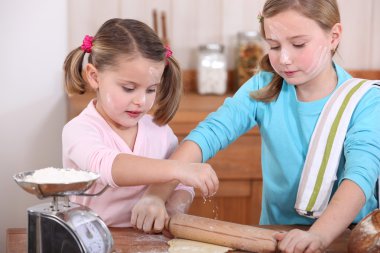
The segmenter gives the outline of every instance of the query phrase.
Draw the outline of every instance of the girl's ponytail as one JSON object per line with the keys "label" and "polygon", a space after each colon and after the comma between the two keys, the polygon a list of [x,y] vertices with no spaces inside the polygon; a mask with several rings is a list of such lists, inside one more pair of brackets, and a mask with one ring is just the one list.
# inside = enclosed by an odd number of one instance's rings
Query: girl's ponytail
{"label": "girl's ponytail", "polygon": [[258,101],[265,102],[270,102],[276,99],[278,96],[280,92],[282,87],[283,79],[273,68],[270,62],[268,54],[264,55],[260,62],[260,69],[264,71],[270,72],[274,75],[270,83],[266,86],[259,90],[252,92],[251,92],[250,96],[254,99]]}
{"label": "girl's ponytail", "polygon": [[77,94],[84,94],[86,91],[86,81],[82,75],[83,61],[85,53],[80,46],[69,53],[64,62],[65,82],[65,89],[68,95]]}
{"label": "girl's ponytail", "polygon": [[181,70],[179,65],[177,61],[171,56],[166,58],[167,64],[164,70],[160,86],[157,95],[156,106],[154,114],[154,120],[157,124],[162,125],[166,124],[173,118],[175,114],[178,109],[182,93],[182,79]]}

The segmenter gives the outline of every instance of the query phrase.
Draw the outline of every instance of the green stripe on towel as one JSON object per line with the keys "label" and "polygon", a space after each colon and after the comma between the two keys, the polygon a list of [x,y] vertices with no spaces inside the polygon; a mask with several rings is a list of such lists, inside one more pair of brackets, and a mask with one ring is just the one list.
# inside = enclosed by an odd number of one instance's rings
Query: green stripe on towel
{"label": "green stripe on towel", "polygon": [[306,210],[311,212],[314,206],[318,196],[326,169],[328,161],[328,159],[331,155],[331,151],[338,127],[344,111],[348,105],[349,101],[354,94],[367,80],[363,80],[351,89],[345,98],[342,104],[332,125],[327,139],[326,148],[324,152],[321,165],[319,169],[317,179],[311,197],[307,206]]}

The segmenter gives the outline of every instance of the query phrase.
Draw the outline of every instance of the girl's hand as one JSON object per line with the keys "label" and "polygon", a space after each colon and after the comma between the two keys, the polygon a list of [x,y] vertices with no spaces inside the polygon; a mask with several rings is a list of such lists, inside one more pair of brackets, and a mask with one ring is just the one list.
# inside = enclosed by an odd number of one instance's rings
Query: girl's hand
{"label": "girl's hand", "polygon": [[217,192],[219,185],[219,181],[215,172],[209,164],[205,163],[191,163],[184,166],[179,167],[177,170],[177,178],[182,184],[190,186],[197,188],[201,191],[203,196],[207,197],[212,196]]}
{"label": "girl's hand", "polygon": [[156,196],[150,195],[146,195],[141,198],[135,205],[132,210],[131,221],[132,226],[136,227],[137,229],[142,230],[147,233],[154,232],[152,233],[157,233],[161,232],[164,228],[164,226],[168,219],[169,218],[166,209],[164,201],[160,198]]}
{"label": "girl's hand", "polygon": [[326,248],[325,244],[322,240],[321,236],[312,233],[308,231],[298,230],[300,229],[295,229],[288,232],[282,232],[275,235],[275,239],[278,240],[278,248],[280,252],[289,253],[320,253],[325,252]]}

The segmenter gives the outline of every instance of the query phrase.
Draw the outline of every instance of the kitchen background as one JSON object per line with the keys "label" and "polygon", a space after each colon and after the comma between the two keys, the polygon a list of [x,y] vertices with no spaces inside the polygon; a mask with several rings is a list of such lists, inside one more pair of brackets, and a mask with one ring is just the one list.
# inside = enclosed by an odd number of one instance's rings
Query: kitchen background
{"label": "kitchen background", "polygon": [[[50,166],[61,167],[61,130],[67,119],[67,101],[63,89],[62,65],[65,57],[69,50],[80,45],[85,34],[94,34],[99,26],[106,20],[113,17],[134,18],[153,26],[152,11],[157,9],[159,31],[161,32],[161,14],[165,11],[167,23],[167,36],[176,57],[184,70],[197,69],[197,48],[202,44],[215,42],[222,43],[226,48],[228,69],[234,69],[236,41],[238,31],[258,30],[257,15],[265,0],[100,0],[32,0],[0,0],[0,31],[2,31],[0,43],[0,74],[1,78],[0,109],[1,124],[0,129],[1,156],[0,163],[1,172],[0,181],[0,252],[5,252],[5,232],[7,227],[26,227],[26,208],[42,201],[20,189],[12,179],[12,175],[20,171],[36,169]],[[344,31],[343,38],[336,60],[344,67],[351,70],[380,70],[380,16],[374,14],[380,12],[380,0],[339,0]]]}

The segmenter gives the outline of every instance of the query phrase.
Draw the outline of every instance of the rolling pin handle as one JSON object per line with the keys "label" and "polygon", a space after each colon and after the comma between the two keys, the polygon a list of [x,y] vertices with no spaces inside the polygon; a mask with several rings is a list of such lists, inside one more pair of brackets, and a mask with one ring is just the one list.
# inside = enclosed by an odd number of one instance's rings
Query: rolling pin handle
{"label": "rolling pin handle", "polygon": [[171,217],[168,223],[169,232],[175,237],[185,239],[220,245],[236,249],[250,251],[260,253],[272,253],[276,252],[277,244],[274,234],[278,233],[277,231],[268,229],[234,223],[202,217],[178,213]]}

